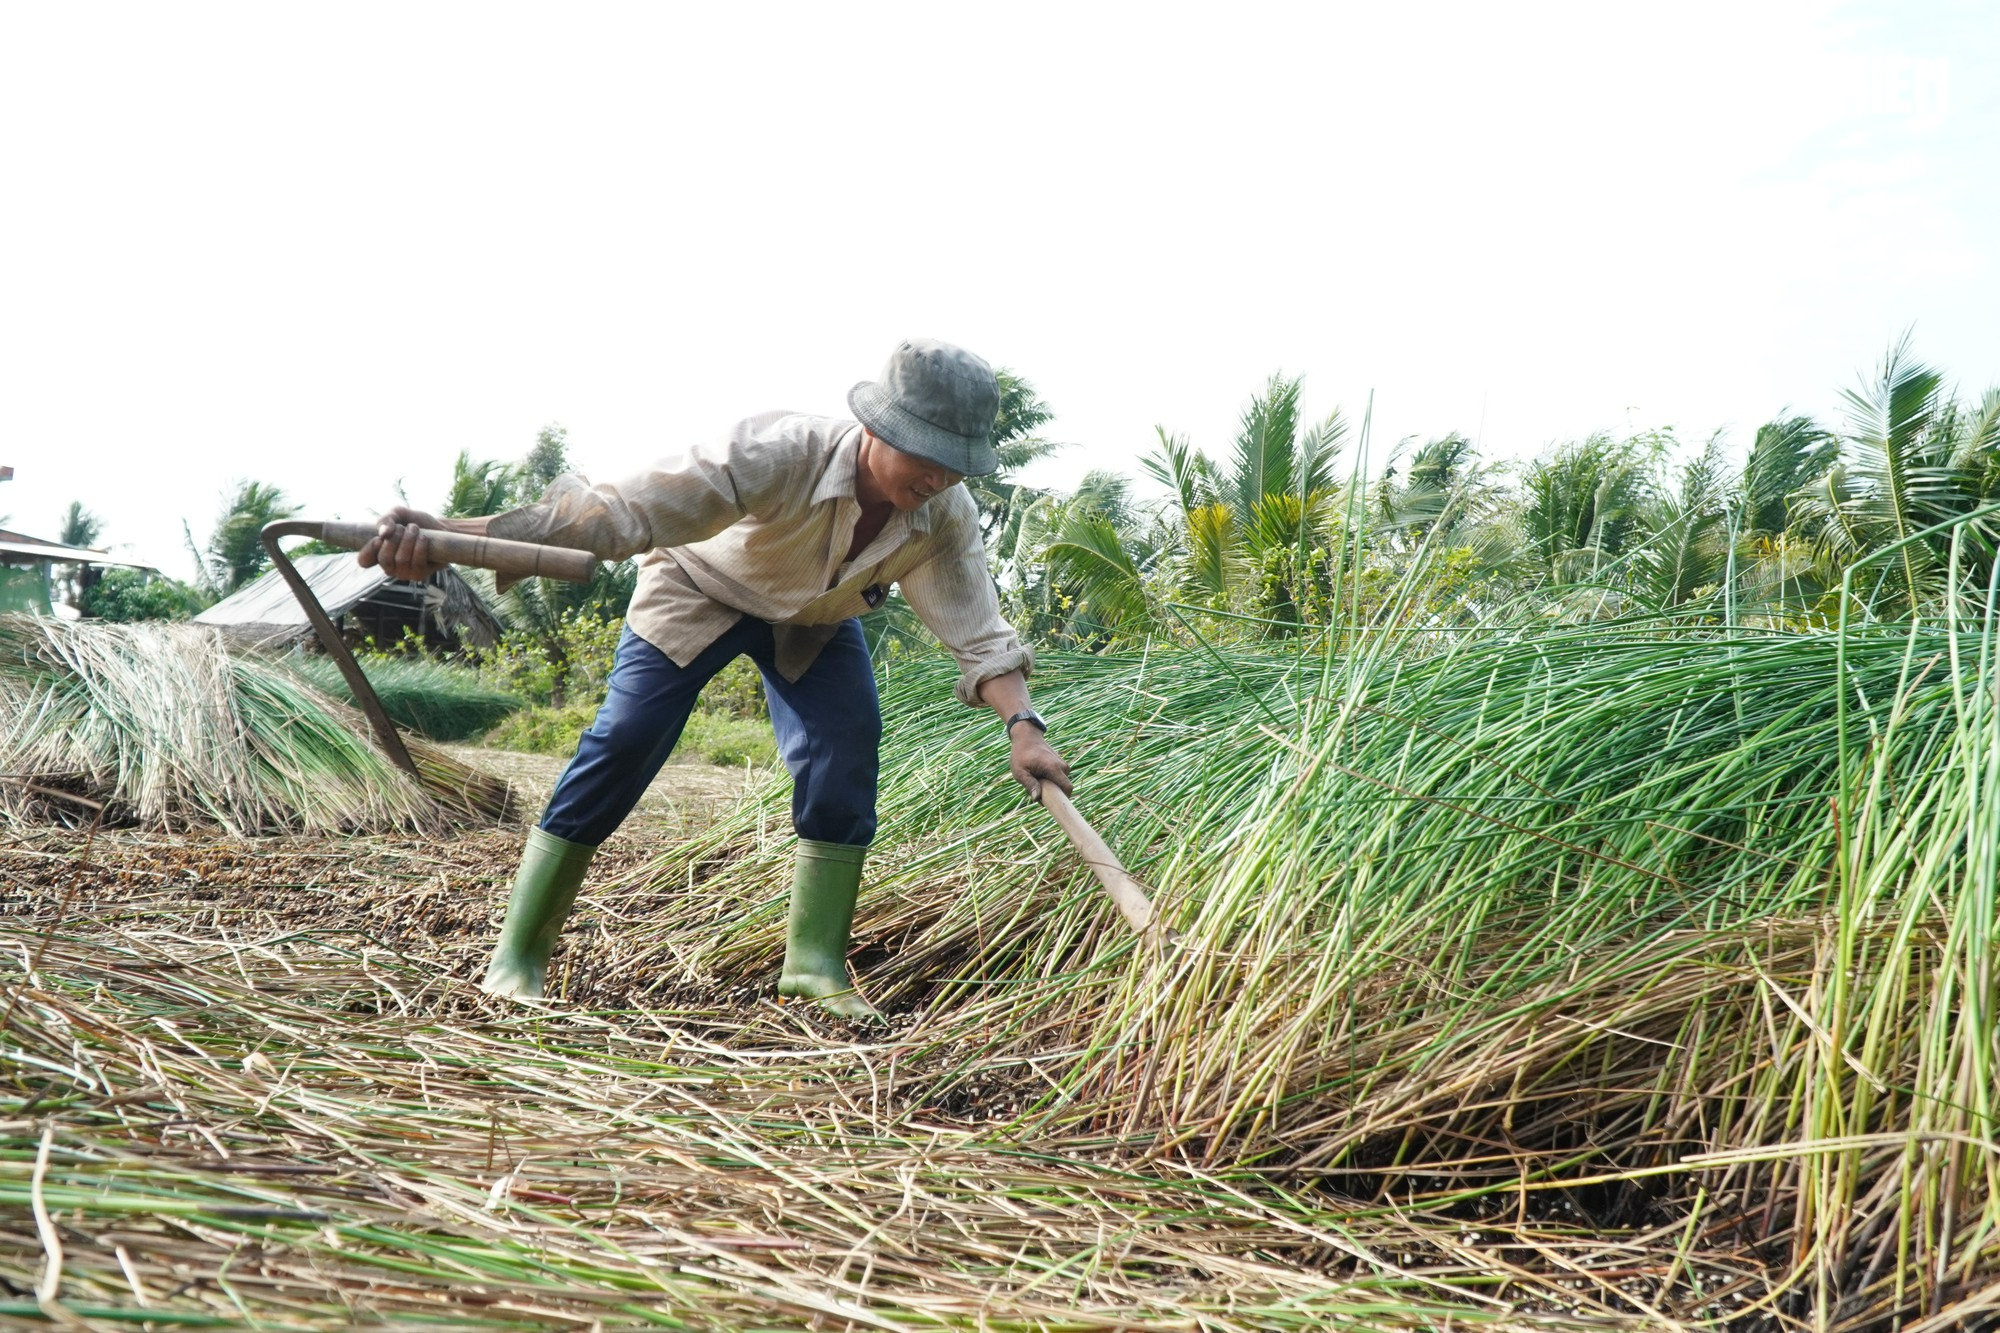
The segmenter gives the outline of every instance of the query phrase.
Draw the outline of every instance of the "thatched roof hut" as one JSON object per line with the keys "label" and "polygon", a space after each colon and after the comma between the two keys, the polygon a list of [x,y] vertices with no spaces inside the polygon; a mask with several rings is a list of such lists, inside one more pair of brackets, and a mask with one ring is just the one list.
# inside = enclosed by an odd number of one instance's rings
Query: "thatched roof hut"
{"label": "thatched roof hut", "polygon": [[[362,568],[350,553],[297,556],[293,562],[329,616],[351,644],[370,639],[384,648],[400,643],[406,630],[416,632],[431,651],[447,652],[466,647],[490,647],[505,628],[478,591],[456,571],[447,567],[421,583],[392,579],[377,568]],[[293,592],[274,569],[194,617],[195,622],[219,627],[233,642],[280,648],[311,637],[311,625]]]}

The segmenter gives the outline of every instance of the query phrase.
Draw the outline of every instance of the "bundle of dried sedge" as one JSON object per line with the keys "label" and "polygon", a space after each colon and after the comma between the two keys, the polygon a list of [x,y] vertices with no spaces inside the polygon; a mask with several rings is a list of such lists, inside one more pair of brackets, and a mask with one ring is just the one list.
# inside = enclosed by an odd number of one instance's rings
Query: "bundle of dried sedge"
{"label": "bundle of dried sedge", "polygon": [[423,778],[413,782],[374,748],[361,715],[326,698],[294,675],[255,658],[231,655],[215,631],[192,625],[71,625],[42,617],[0,616],[0,816],[90,823],[101,806],[109,820],[166,829],[212,827],[239,834],[287,830],[320,832],[435,827],[459,818],[491,820],[505,815],[509,794],[505,785],[412,738],[409,745]]}

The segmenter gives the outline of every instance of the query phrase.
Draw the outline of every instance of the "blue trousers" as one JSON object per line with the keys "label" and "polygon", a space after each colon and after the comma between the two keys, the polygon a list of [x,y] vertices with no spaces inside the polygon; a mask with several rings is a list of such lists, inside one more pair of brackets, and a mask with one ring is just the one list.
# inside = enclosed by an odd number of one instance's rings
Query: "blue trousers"
{"label": "blue trousers", "polygon": [[562,774],[539,824],[544,831],[570,842],[594,846],[603,842],[632,810],[671,753],[705,684],[739,655],[748,655],[760,670],[779,751],[794,780],[793,825],[801,838],[840,844],[867,845],[874,836],[881,720],[873,673],[859,620],[848,620],[797,682],[787,682],[775,669],[773,635],[769,624],[746,615],[684,669],[626,627],[617,649],[607,698]]}

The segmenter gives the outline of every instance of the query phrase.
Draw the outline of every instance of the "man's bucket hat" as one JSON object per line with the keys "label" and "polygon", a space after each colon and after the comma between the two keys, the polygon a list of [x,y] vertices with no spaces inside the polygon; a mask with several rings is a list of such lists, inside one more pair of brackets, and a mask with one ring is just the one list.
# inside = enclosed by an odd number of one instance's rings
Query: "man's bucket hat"
{"label": "man's bucket hat", "polygon": [[997,469],[992,433],[999,402],[998,382],[988,362],[961,348],[929,338],[903,341],[889,359],[879,381],[855,384],[848,397],[850,408],[867,428],[891,446],[967,476],[989,474]]}

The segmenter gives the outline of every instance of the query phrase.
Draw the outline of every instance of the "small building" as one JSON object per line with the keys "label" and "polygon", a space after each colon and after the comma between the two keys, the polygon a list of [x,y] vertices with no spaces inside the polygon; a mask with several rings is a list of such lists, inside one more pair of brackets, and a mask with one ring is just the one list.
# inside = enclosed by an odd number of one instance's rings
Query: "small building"
{"label": "small building", "polygon": [[[406,631],[418,635],[430,651],[450,652],[469,647],[488,648],[497,642],[505,626],[477,590],[454,569],[445,568],[421,583],[392,579],[377,568],[362,568],[351,553],[294,556],[293,563],[345,640],[356,647],[369,638],[385,649],[403,641]],[[219,627],[231,641],[247,646],[282,648],[312,638],[311,622],[288,584],[274,568],[194,617],[194,622]]]}
{"label": "small building", "polygon": [[[77,572],[76,587],[88,587],[98,571],[105,567],[126,567],[152,571],[155,567],[115,557],[100,549],[72,547],[0,528],[0,612],[24,612],[47,615],[56,613],[53,596],[56,570],[60,566]],[[73,615],[67,608],[60,614]]]}

